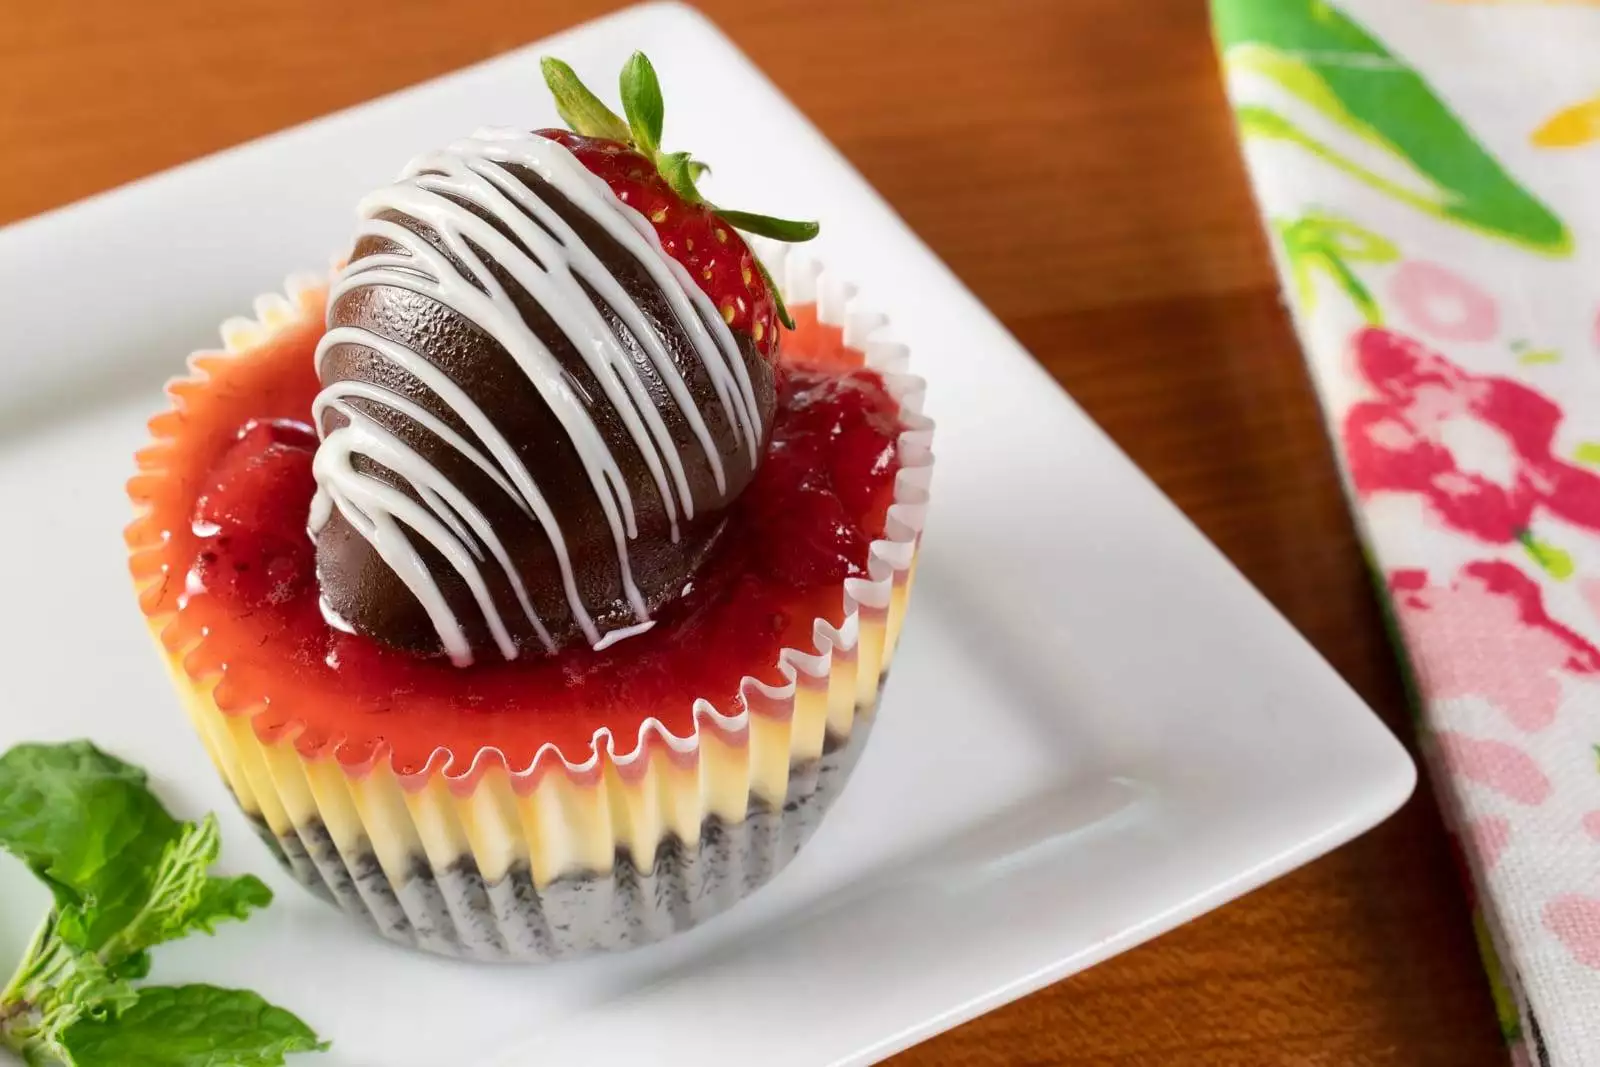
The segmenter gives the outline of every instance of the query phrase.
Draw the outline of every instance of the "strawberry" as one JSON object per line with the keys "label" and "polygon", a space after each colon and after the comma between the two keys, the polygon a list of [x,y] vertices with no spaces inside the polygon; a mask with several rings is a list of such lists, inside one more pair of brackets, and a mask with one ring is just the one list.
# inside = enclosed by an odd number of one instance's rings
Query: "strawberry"
{"label": "strawberry", "polygon": [[293,420],[250,420],[239,431],[236,439],[208,474],[193,513],[194,532],[204,540],[191,578],[205,589],[251,606],[283,602],[310,580],[314,548],[305,530],[306,504],[315,488],[312,467],[318,437],[311,427]]}
{"label": "strawberry", "polygon": [[314,484],[311,464],[318,442],[313,428],[291,420],[250,420],[240,429],[236,439],[209,473],[206,485],[196,500],[194,519],[197,530],[236,532],[246,530],[294,534],[303,533],[303,514],[288,528],[284,528],[283,501],[309,501]]}
{"label": "strawberry", "polygon": [[695,179],[709,169],[685,152],[663,152],[660,147],[664,108],[656,73],[644,54],[636,51],[621,71],[620,88],[626,120],[616,115],[587,88],[568,65],[549,56],[542,60],[542,70],[558,111],[571,130],[543,129],[534,132],[566,147],[584,167],[602,179],[620,199],[649,220],[667,254],[684,266],[734,331],[748,335],[762,355],[774,359],[778,338],[777,324],[794,329],[774,281],[738,231],[788,242],[808,241],[818,235],[819,225],[723,209],[706,200],[695,187]]}
{"label": "strawberry", "polygon": [[314,549],[308,538],[289,542],[269,534],[241,532],[218,535],[206,542],[198,554],[191,575],[191,583],[210,593],[250,608],[287,603],[314,581]]}
{"label": "strawberry", "polygon": [[898,467],[895,443],[899,433],[898,410],[870,371],[836,375],[828,372],[792,371],[779,382],[783,406],[791,413],[781,434],[775,439],[774,450],[799,454],[802,468],[827,471],[830,491],[841,500],[847,514],[858,517],[871,515],[889,497]]}

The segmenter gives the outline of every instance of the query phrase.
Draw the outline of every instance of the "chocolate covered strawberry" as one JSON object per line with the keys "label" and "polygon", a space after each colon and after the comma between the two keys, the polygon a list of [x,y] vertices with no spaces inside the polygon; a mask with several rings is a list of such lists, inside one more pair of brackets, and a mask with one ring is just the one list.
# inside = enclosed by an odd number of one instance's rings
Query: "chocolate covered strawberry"
{"label": "chocolate covered strawberry", "polygon": [[620,89],[626,119],[615,114],[584,85],[568,64],[548,57],[542,61],[543,74],[561,116],[571,130],[543,129],[534,132],[564,145],[585,168],[602,179],[619,198],[650,221],[666,253],[683,266],[733,330],[749,335],[762,355],[771,357],[776,349],[778,324],[793,328],[775,283],[738,231],[786,242],[808,241],[818,234],[818,224],[723,209],[702,197],[694,180],[708,168],[685,152],[666,152],[660,148],[664,111],[661,89],[653,68],[643,53],[636,52],[622,69]]}

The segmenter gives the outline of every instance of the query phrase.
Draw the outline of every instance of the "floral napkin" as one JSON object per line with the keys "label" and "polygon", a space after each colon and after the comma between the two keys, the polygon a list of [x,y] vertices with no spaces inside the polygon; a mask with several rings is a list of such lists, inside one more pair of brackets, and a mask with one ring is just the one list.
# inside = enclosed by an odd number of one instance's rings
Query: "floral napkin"
{"label": "floral napkin", "polygon": [[1479,939],[1515,1063],[1600,1065],[1600,0],[1467,2],[1431,0],[1213,0],[1215,30],[1248,164],[1357,518],[1415,690],[1423,747],[1474,887]]}

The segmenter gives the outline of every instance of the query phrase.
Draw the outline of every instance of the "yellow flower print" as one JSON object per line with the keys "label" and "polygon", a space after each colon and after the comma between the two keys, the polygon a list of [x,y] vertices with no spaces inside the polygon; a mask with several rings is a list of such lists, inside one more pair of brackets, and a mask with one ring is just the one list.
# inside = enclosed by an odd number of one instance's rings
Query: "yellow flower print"
{"label": "yellow flower print", "polygon": [[1564,109],[1553,116],[1534,132],[1531,139],[1536,146],[1547,148],[1570,148],[1600,141],[1600,95],[1593,99]]}

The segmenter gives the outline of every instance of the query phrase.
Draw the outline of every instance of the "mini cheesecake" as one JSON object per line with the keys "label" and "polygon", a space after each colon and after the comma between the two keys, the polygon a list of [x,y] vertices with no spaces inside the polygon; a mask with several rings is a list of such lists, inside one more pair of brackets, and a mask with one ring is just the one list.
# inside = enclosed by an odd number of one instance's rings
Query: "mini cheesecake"
{"label": "mini cheesecake", "polygon": [[194,356],[128,487],[139,514],[127,533],[139,601],[203,744],[243,809],[298,878],[395,941],[469,958],[547,960],[647,943],[697,923],[763,884],[801,847],[846,779],[864,741],[905,613],[931,463],[919,381],[902,373],[902,348],[846,345],[835,309],[815,306],[816,272],[789,270],[794,310],[721,212],[672,183],[660,155],[636,143],[557,131],[486,131],[414,161],[396,183],[366,198],[349,261],[331,281],[302,279],[224,328],[225,350]]}

